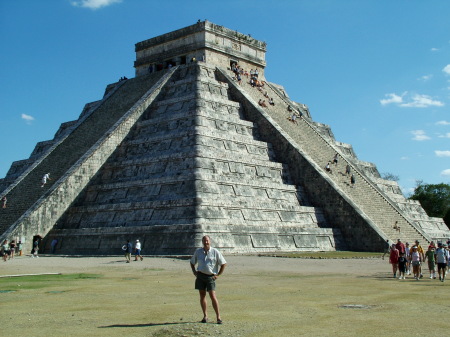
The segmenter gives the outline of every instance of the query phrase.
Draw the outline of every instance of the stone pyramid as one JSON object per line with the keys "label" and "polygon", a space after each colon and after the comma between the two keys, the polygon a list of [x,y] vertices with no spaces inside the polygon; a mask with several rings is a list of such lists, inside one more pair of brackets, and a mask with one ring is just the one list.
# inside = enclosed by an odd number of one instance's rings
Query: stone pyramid
{"label": "stone pyramid", "polygon": [[[266,46],[263,42],[204,20],[188,27],[136,44],[136,77],[108,85],[102,99],[86,105],[78,120],[62,124],[52,141],[38,143],[29,159],[13,163],[7,175],[0,183],[1,196],[7,195],[9,207],[1,210],[0,227],[1,239],[17,239],[30,245],[35,236],[42,237],[41,250],[48,251],[51,240],[58,239],[57,252],[71,254],[117,254],[125,240],[142,241],[145,254],[190,254],[206,233],[213,238],[214,246],[231,253],[349,249],[374,251],[384,249],[388,239],[418,240],[425,242],[450,238],[450,232],[441,219],[428,217],[418,203],[405,199],[396,183],[381,179],[375,165],[358,160],[350,145],[337,142],[328,126],[313,121],[306,105],[291,101],[282,86],[268,82],[264,75]],[[265,83],[263,88],[252,87],[246,75],[239,84],[230,68],[237,63],[245,70],[258,69],[258,80]],[[276,104],[263,107],[257,103],[267,94]],[[347,164],[357,179],[353,187],[345,171]],[[324,166],[337,155],[338,162],[329,173]],[[50,173],[51,181],[41,188],[40,180],[45,173]],[[295,123],[288,119],[294,112],[299,116]]]}

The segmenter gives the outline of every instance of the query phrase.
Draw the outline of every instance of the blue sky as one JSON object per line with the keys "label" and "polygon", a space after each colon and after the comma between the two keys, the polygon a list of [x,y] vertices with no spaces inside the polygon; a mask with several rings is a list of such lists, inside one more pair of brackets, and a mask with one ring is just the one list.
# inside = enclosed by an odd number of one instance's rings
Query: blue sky
{"label": "blue sky", "polygon": [[193,24],[199,19],[205,19],[267,42],[267,59],[266,77],[269,81],[283,85],[292,99],[308,105],[315,121],[330,125],[337,140],[352,144],[359,158],[376,164],[380,172],[387,172],[400,176],[399,182],[405,194],[410,193],[419,179],[427,183],[450,182],[450,0],[420,0],[276,0],[183,1],[173,0],[0,0],[0,86],[0,134],[3,142],[0,165],[0,177],[4,177],[12,162],[28,158],[37,142],[52,139],[61,123],[77,119],[85,104],[102,98],[106,84],[117,81],[121,76],[134,77],[134,43]]}

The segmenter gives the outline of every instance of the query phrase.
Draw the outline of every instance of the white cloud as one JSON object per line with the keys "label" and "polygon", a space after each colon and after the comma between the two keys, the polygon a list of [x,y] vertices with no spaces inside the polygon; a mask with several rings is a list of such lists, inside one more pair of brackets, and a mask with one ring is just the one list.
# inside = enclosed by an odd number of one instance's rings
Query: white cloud
{"label": "white cloud", "polygon": [[443,135],[440,135],[437,137],[442,138],[450,138],[450,133],[447,133]]}
{"label": "white cloud", "polygon": [[450,122],[443,120],[441,121],[436,122],[436,125],[450,125]]}
{"label": "white cloud", "polygon": [[71,4],[76,7],[88,8],[94,10],[111,5],[115,3],[120,3],[123,1],[121,0],[75,0],[77,1],[72,1]]}
{"label": "white cloud", "polygon": [[404,160],[409,160],[409,157],[405,156],[403,156],[399,159]]}
{"label": "white cloud", "polygon": [[404,94],[401,96],[398,95],[394,93],[389,93],[391,94],[385,94],[386,99],[381,99],[380,102],[383,105],[391,104],[392,103],[399,104],[403,102],[403,98],[402,98]]}
{"label": "white cloud", "polygon": [[447,176],[450,177],[450,169],[446,169],[444,170],[440,173],[442,177],[443,176]]}
{"label": "white cloud", "polygon": [[450,157],[450,151],[446,150],[445,151],[435,150],[435,153],[437,157]]}
{"label": "white cloud", "polygon": [[430,80],[433,76],[434,75],[428,74],[430,75],[425,75],[419,78],[419,80],[426,81]]}
{"label": "white cloud", "polygon": [[385,99],[380,100],[381,105],[395,104],[402,107],[425,108],[431,106],[444,106],[444,103],[440,101],[432,99],[430,96],[426,95],[417,94],[411,95],[406,95],[409,93],[405,92],[400,95],[394,94],[396,93],[385,94]]}
{"label": "white cloud", "polygon": [[442,71],[447,74],[450,75],[450,64],[449,64],[445,66]]}
{"label": "white cloud", "polygon": [[431,139],[431,138],[427,136],[423,130],[415,130],[411,131],[411,135],[412,133],[414,137],[411,139],[418,141],[422,141]]}
{"label": "white cloud", "polygon": [[32,121],[34,121],[34,117],[31,116],[26,114],[22,114],[21,117],[22,119],[26,121],[27,124],[31,124]]}
{"label": "white cloud", "polygon": [[439,51],[439,49],[437,48],[431,48],[431,51],[434,52]]}
{"label": "white cloud", "polygon": [[444,106],[444,103],[441,102],[436,100],[433,100],[430,96],[426,95],[425,95],[416,94],[411,97],[411,101],[407,103],[403,103],[399,105],[402,107],[406,107],[425,108],[431,106]]}

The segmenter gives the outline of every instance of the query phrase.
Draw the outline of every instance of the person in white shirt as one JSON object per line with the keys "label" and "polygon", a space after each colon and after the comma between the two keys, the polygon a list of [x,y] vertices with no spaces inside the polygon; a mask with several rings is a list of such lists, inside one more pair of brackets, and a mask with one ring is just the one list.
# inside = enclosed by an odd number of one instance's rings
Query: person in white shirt
{"label": "person in white shirt", "polygon": [[[220,252],[216,249],[211,247],[211,240],[209,236],[203,236],[202,241],[203,247],[196,250],[190,261],[191,268],[193,273],[196,277],[195,285],[195,289],[199,290],[200,299],[200,303],[203,313],[202,323],[207,323],[208,319],[207,312],[207,308],[206,293],[208,292],[215,312],[218,324],[222,324],[222,321],[219,310],[219,303],[215,293],[215,282],[218,278],[223,273],[226,266],[226,261]],[[197,264],[197,270],[195,267]]]}
{"label": "person in white shirt", "polygon": [[51,180],[49,176],[50,176],[50,173],[46,173],[42,178],[42,183],[41,187],[45,187],[44,186],[47,182],[47,180]]}
{"label": "person in white shirt", "polygon": [[449,254],[446,248],[446,244],[438,243],[438,247],[435,252],[436,258],[436,260],[438,267],[439,280],[443,282],[445,281],[446,271],[447,264],[449,260]]}
{"label": "person in white shirt", "polygon": [[143,258],[141,255],[141,244],[139,240],[136,240],[135,247],[135,261],[138,261],[138,257],[142,262]]}

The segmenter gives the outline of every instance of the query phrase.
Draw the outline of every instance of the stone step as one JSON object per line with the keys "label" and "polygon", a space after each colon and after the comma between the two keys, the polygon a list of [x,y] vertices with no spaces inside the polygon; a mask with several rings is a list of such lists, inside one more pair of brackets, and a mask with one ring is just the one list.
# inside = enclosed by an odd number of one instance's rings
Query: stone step
{"label": "stone step", "polygon": [[172,134],[150,139],[138,138],[128,139],[122,143],[119,155],[116,160],[123,160],[123,157],[130,159],[136,156],[141,157],[148,157],[155,154],[168,155],[177,152],[189,151],[194,145],[201,145],[221,151],[227,151],[239,152],[255,160],[265,158],[273,161],[275,156],[271,144],[252,140],[250,141],[231,140],[224,138],[220,135],[218,136],[213,133],[205,132],[203,128],[194,136],[190,134],[182,134],[178,137]]}
{"label": "stone step", "polygon": [[[132,166],[137,167],[159,173],[166,171],[175,171],[189,170],[194,167],[199,168],[208,168],[213,171],[218,171],[226,173],[231,172],[227,163],[232,162],[236,170],[243,169],[250,169],[249,173],[252,172],[257,175],[262,176],[268,176],[264,172],[268,170],[275,172],[269,176],[282,176],[281,171],[285,169],[285,165],[277,162],[269,161],[268,159],[264,160],[258,156],[252,157],[249,155],[243,155],[229,151],[226,153],[219,153],[208,147],[198,145],[196,148],[181,152],[166,154],[145,158],[126,160],[128,161],[108,161],[105,165],[105,169],[127,169]],[[135,176],[138,172],[127,174]]]}
{"label": "stone step", "polygon": [[[145,187],[154,188],[155,185],[161,185],[179,183],[189,181],[195,181],[202,186],[206,184],[216,185],[239,186],[244,186],[264,189],[290,193],[295,193],[297,190],[296,186],[277,182],[278,183],[263,181],[265,182],[258,182],[253,179],[242,180],[242,177],[226,176],[219,174],[213,174],[206,170],[199,170],[195,172],[185,172],[184,174],[167,176],[155,179],[137,179],[124,182],[117,182],[97,184],[92,184],[87,188],[87,192],[94,191],[101,191],[108,190],[141,188]],[[203,187],[207,188],[208,186]]]}

